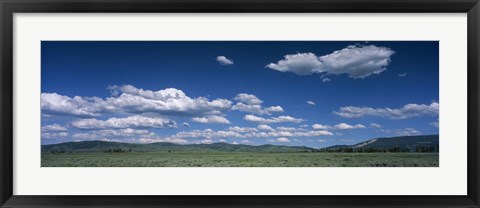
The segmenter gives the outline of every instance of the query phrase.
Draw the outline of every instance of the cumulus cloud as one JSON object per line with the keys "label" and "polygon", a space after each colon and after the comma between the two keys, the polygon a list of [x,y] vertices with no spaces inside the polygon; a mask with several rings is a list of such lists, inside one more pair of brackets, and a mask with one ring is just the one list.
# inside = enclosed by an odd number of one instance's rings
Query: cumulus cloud
{"label": "cumulus cloud", "polygon": [[289,116],[283,116],[266,118],[254,116],[255,115],[245,115],[244,118],[244,120],[251,122],[266,123],[281,123],[285,122],[300,123],[306,120],[303,119],[297,118],[296,118]]}
{"label": "cumulus cloud", "polygon": [[420,135],[421,133],[420,131],[413,128],[406,128],[402,129],[393,129],[395,130],[383,129],[379,131],[385,133],[390,134],[394,134],[398,136],[409,136]]}
{"label": "cumulus cloud", "polygon": [[267,131],[273,131],[275,130],[271,127],[265,124],[261,124],[257,126],[257,129]]}
{"label": "cumulus cloud", "polygon": [[190,98],[183,91],[173,88],[169,88],[157,91],[145,90],[137,88],[131,85],[124,85],[122,86],[109,86],[108,89],[111,90],[113,96],[105,99],[94,97],[84,97],[76,96],[72,98],[67,96],[61,95],[54,93],[41,93],[41,104],[42,114],[67,115],[85,117],[93,117],[106,114],[121,113],[135,114],[146,113],[155,113],[165,115],[176,115],[198,117],[205,115],[219,115],[231,108],[232,102],[226,99],[220,99],[210,100],[204,97]]}
{"label": "cumulus cloud", "polygon": [[59,132],[65,131],[69,130],[65,127],[61,125],[54,123],[56,124],[42,126],[41,129],[42,132]]}
{"label": "cumulus cloud", "polygon": [[217,56],[216,60],[222,65],[230,65],[234,64],[234,62],[226,57],[224,56]]}
{"label": "cumulus cloud", "polygon": [[41,105],[42,113],[58,115],[68,115],[86,117],[98,116],[100,113],[102,105],[96,103],[102,99],[99,98],[85,98],[78,96],[72,98],[67,96],[60,95],[56,93],[41,93]]}
{"label": "cumulus cloud", "polygon": [[189,123],[185,122],[184,121],[182,125],[185,127],[189,127],[191,125]]}
{"label": "cumulus cloud", "polygon": [[277,127],[276,129],[280,131],[295,131],[298,129],[294,127]]}
{"label": "cumulus cloud", "polygon": [[109,129],[93,130],[89,130],[84,133],[76,133],[71,136],[75,139],[75,141],[97,140],[108,141],[125,142],[130,143],[146,143],[167,142],[172,143],[185,144],[189,142],[185,139],[177,137],[160,137],[153,132],[143,129],[138,129],[127,128],[123,129]]}
{"label": "cumulus cloud", "polygon": [[229,127],[228,130],[231,131],[243,133],[252,132],[258,132],[259,130],[255,128],[251,127],[246,127],[232,126],[234,127]]}
{"label": "cumulus cloud", "polygon": [[131,85],[125,85],[123,86],[112,86],[108,88],[113,91],[119,91],[122,93],[117,97],[111,97],[106,100],[107,104],[124,110],[124,111],[137,113],[140,112],[152,112],[171,115],[201,115],[218,114],[231,108],[231,101],[224,99],[217,99],[210,101],[204,97],[190,98],[181,90],[173,88],[168,88],[163,90],[155,91],[145,90],[137,88]]}
{"label": "cumulus cloud", "polygon": [[251,127],[240,127],[238,126],[230,127],[224,130],[214,130],[210,129],[185,131],[179,132],[165,138],[192,139],[200,139],[196,141],[201,141],[201,139],[206,139],[218,140],[230,138],[240,138],[244,139],[255,138],[268,138],[291,137],[310,137],[329,136],[334,135],[333,133],[325,130],[318,130],[310,131],[302,128],[286,127],[278,127],[276,130],[266,125],[259,128]]}
{"label": "cumulus cloud", "polygon": [[342,130],[357,129],[361,129],[366,128],[365,126],[361,124],[351,125],[345,123],[341,123],[334,126],[337,129]]}
{"label": "cumulus cloud", "polygon": [[234,98],[238,103],[235,104],[232,108],[232,110],[236,110],[244,112],[252,113],[261,115],[265,114],[267,115],[271,115],[271,113],[277,113],[282,112],[285,110],[280,106],[273,106],[265,108],[260,105],[264,102],[256,96],[251,94],[241,93],[234,97]]}
{"label": "cumulus cloud", "polygon": [[322,81],[323,83],[332,81],[328,78],[323,78]]}
{"label": "cumulus cloud", "polygon": [[338,124],[333,126],[318,124],[313,124],[312,127],[313,129],[318,130],[324,130],[333,129],[342,130],[355,129],[359,129],[366,128],[364,125],[360,124],[352,125],[345,123],[340,123]]}
{"label": "cumulus cloud", "polygon": [[281,137],[279,138],[278,138],[274,140],[273,139],[271,140],[267,140],[270,142],[277,142],[284,143],[288,143],[291,141],[287,138],[285,137]]}
{"label": "cumulus cloud", "polygon": [[196,117],[192,118],[192,122],[193,121],[200,123],[212,123],[229,124],[230,122],[230,121],[224,117],[220,116],[212,115],[210,116],[200,117]]}
{"label": "cumulus cloud", "polygon": [[346,74],[351,78],[364,78],[375,74],[379,74],[386,69],[390,62],[390,56],[394,54],[395,52],[389,48],[383,47],[378,47],[373,45],[359,46],[352,45],[345,48],[323,56],[318,56],[312,53],[301,53],[284,55],[284,58],[276,63],[270,63],[265,67],[282,72],[291,72],[300,75],[309,75],[319,73],[333,74],[334,75]]}
{"label": "cumulus cloud", "polygon": [[333,128],[332,127],[328,125],[317,124],[313,124],[312,127],[314,129],[318,129],[316,130],[320,129],[324,130],[329,129]]}
{"label": "cumulus cloud", "polygon": [[211,129],[206,129],[202,130],[198,130],[186,131],[179,132],[174,135],[173,135],[169,137],[176,138],[226,138],[243,138],[245,137],[241,134],[237,132],[225,130],[215,131]]}
{"label": "cumulus cloud", "polygon": [[113,117],[106,120],[98,120],[93,118],[91,119],[82,119],[74,121],[70,124],[74,127],[81,129],[112,129],[135,128],[157,128],[172,127],[176,127],[176,122],[168,119],[157,117],[154,118],[150,117],[146,117],[138,115],[133,115],[135,116],[131,116],[123,118],[119,118]]}
{"label": "cumulus cloud", "polygon": [[153,143],[164,142],[180,144],[187,144],[188,142],[187,140],[179,138],[141,138],[137,140],[141,143]]}
{"label": "cumulus cloud", "polygon": [[439,110],[439,103],[433,101],[430,105],[420,104],[409,104],[405,105],[401,108],[396,109],[388,108],[382,108],[360,107],[352,107],[354,106],[341,107],[339,111],[335,111],[334,113],[342,117],[347,118],[358,118],[368,116],[384,117],[392,119],[405,119],[413,117],[426,116],[438,116]]}
{"label": "cumulus cloud", "polygon": [[248,140],[242,140],[241,143],[248,144],[254,144],[255,142]]}
{"label": "cumulus cloud", "polygon": [[205,144],[211,144],[215,141],[211,139],[204,139],[200,141],[200,143]]}
{"label": "cumulus cloud", "polygon": [[280,106],[273,106],[266,108],[264,108],[260,105],[254,105],[242,103],[236,103],[232,108],[232,110],[236,110],[238,111],[252,113],[262,115],[266,114],[267,115],[271,115],[271,113],[283,112],[284,111],[282,107]]}
{"label": "cumulus cloud", "polygon": [[41,134],[41,138],[44,139],[59,139],[67,137],[70,134],[67,132],[42,132]]}
{"label": "cumulus cloud", "polygon": [[312,101],[307,101],[307,104],[315,106],[313,105],[316,105],[316,103]]}
{"label": "cumulus cloud", "polygon": [[380,128],[383,127],[379,124],[375,123],[371,123],[370,126],[370,127],[375,128]]}
{"label": "cumulus cloud", "polygon": [[118,138],[132,138],[137,136],[142,137],[147,137],[152,138],[156,135],[155,134],[147,130],[143,129],[138,129],[127,128],[123,129],[107,129],[95,130],[89,131],[85,133],[75,133],[72,137],[76,139],[99,139]]}
{"label": "cumulus cloud", "polygon": [[252,105],[261,104],[264,102],[257,97],[257,96],[250,94],[244,93],[240,93],[234,97],[234,100],[248,104]]}
{"label": "cumulus cloud", "polygon": [[265,108],[265,111],[270,113],[275,112],[282,112],[285,110],[280,106],[270,106],[272,107]]}

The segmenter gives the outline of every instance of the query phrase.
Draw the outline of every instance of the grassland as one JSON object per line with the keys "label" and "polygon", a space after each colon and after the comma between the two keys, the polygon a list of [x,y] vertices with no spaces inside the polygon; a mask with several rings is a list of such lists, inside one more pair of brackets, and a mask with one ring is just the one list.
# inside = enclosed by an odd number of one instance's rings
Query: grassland
{"label": "grassland", "polygon": [[133,152],[115,153],[93,152],[83,152],[54,154],[47,152],[42,153],[41,163],[42,167],[439,167],[439,153],[330,153],[322,152],[276,153],[254,152],[159,152]]}

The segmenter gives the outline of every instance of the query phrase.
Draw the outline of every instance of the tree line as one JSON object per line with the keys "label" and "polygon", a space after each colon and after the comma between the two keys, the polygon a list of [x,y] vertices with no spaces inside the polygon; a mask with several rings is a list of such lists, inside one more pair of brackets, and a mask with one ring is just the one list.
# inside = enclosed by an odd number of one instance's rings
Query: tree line
{"label": "tree line", "polygon": [[108,153],[121,153],[130,152],[133,150],[131,149],[126,149],[117,148],[113,149],[109,149],[103,152]]}
{"label": "tree line", "polygon": [[406,148],[394,147],[381,149],[373,148],[362,148],[342,147],[329,149],[323,148],[324,149],[319,149],[318,152],[332,152],[353,153],[368,153],[385,152],[383,153],[392,152],[419,152],[423,153],[432,152],[439,152],[439,147],[438,145],[436,146],[417,146],[414,148]]}

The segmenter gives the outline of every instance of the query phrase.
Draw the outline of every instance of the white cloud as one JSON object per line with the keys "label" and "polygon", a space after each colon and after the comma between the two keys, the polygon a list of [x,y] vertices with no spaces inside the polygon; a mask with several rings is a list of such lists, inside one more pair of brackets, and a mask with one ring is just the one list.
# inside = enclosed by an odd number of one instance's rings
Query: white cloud
{"label": "white cloud", "polygon": [[96,97],[82,97],[76,96],[72,98],[54,93],[41,93],[41,104],[42,114],[67,115],[85,117],[91,117],[103,115],[110,113],[111,114],[125,113],[130,114],[151,113],[155,113],[163,115],[180,115],[185,116],[200,117],[204,115],[219,115],[231,108],[232,102],[226,99],[220,99],[210,100],[204,97],[190,98],[183,91],[173,88],[168,88],[163,90],[155,91],[145,90],[137,88],[131,85],[126,85],[122,86],[109,86],[108,89],[111,90],[113,97],[108,97],[104,99]]}
{"label": "white cloud", "polygon": [[241,103],[236,103],[233,107],[232,105],[232,110],[237,110],[243,112],[252,113],[261,115],[265,114],[267,115],[271,115],[271,113],[283,112],[284,111],[282,107],[278,106],[273,106],[266,108],[264,108],[260,105],[254,104],[256,105],[247,104],[243,103],[239,102]]}
{"label": "white cloud", "polygon": [[307,104],[312,105],[316,105],[316,103],[312,101],[307,101]]}
{"label": "white cloud", "polygon": [[429,125],[434,127],[439,128],[439,121],[433,121],[435,122],[430,122]]}
{"label": "white cloud", "polygon": [[214,141],[211,139],[204,139],[200,141],[202,142],[200,143],[205,144],[212,144]]}
{"label": "white cloud", "polygon": [[379,124],[375,123],[371,123],[370,126],[370,127],[375,128],[380,128],[383,127]]}
{"label": "white cloud", "polygon": [[318,57],[312,53],[302,53],[285,55],[283,60],[281,60],[276,63],[271,63],[266,66],[271,69],[283,72],[291,72],[300,75],[309,75],[317,73],[322,73],[338,75],[341,74],[348,74],[350,78],[364,78],[372,75],[373,74],[378,74],[385,70],[390,61],[390,56],[394,54],[395,52],[389,48],[383,47],[379,47],[372,45],[368,45],[366,46],[348,46],[348,47],[323,56]]}
{"label": "white cloud", "polygon": [[277,138],[277,141],[280,142],[289,142],[291,141],[287,138],[285,137],[284,137]]}
{"label": "white cloud", "polygon": [[255,142],[248,140],[242,140],[241,143],[248,144],[254,144]]}
{"label": "white cloud", "polygon": [[185,127],[189,127],[191,125],[189,123],[185,122],[184,121],[182,125]]}
{"label": "white cloud", "polygon": [[273,141],[274,142],[289,143],[290,141],[288,138],[284,137],[280,137],[280,138],[275,139],[277,140],[268,140],[272,142]]}
{"label": "white cloud", "polygon": [[364,125],[360,124],[352,125],[345,123],[339,123],[339,124],[332,126],[334,127],[327,125],[317,124],[313,124],[312,127],[313,129],[318,130],[336,129],[340,130],[355,129],[359,129],[366,128]]}
{"label": "white cloud", "polygon": [[44,139],[62,139],[68,136],[70,134],[67,132],[42,132],[41,134],[41,138]]}
{"label": "white cloud", "polygon": [[298,75],[309,75],[315,73],[325,72],[323,65],[319,59],[315,54],[311,53],[299,53],[297,54],[293,54],[285,55],[283,60],[281,60],[276,63],[271,63],[266,66],[271,69],[283,72],[292,72]]}
{"label": "white cloud", "polygon": [[398,74],[398,77],[404,77],[408,74],[406,73],[401,73],[403,74]]}
{"label": "white cloud", "polygon": [[262,115],[264,114],[271,115],[271,113],[275,113],[282,112],[284,111],[282,107],[280,106],[273,106],[266,108],[262,107],[262,105],[260,105],[264,102],[261,100],[256,96],[251,94],[241,93],[234,97],[234,100],[239,101],[232,108],[232,110],[236,110],[244,112],[252,113]]}
{"label": "white cloud", "polygon": [[212,123],[229,124],[230,122],[230,121],[224,117],[220,116],[212,115],[210,116],[200,117],[196,117],[192,118],[192,122],[193,121],[201,123]]}
{"label": "white cloud", "polygon": [[76,139],[86,139],[93,140],[91,139],[111,138],[128,138],[133,139],[137,136],[142,137],[147,137],[151,138],[155,136],[155,134],[146,130],[142,129],[140,130],[138,129],[127,128],[123,129],[109,129],[95,130],[89,131],[86,133],[75,133],[72,137]]}
{"label": "white cloud", "polygon": [[269,126],[264,124],[261,124],[257,126],[257,129],[267,131],[274,131],[274,129],[273,128]]}
{"label": "white cloud", "polygon": [[298,130],[294,127],[277,127],[276,129],[279,131],[291,131],[292,132]]}
{"label": "white cloud", "polygon": [[323,78],[322,81],[323,83],[332,81],[328,78]]}
{"label": "white cloud", "polygon": [[233,141],[232,144],[236,145],[240,144],[236,141]]}
{"label": "white cloud", "polygon": [[252,122],[267,123],[279,123],[286,122],[299,123],[305,121],[304,119],[295,118],[290,116],[283,116],[266,118],[254,116],[255,115],[245,115],[244,120]]}
{"label": "white cloud", "polygon": [[41,131],[44,132],[60,132],[69,130],[65,127],[61,125],[55,123],[55,124],[43,126],[41,127]]}
{"label": "white cloud", "polygon": [[241,134],[237,132],[220,130],[221,131],[215,131],[211,129],[205,129],[203,130],[199,130],[185,131],[179,132],[174,135],[173,135],[169,137],[176,138],[213,138],[211,139],[218,138],[216,139],[223,138],[243,138],[245,137]]}
{"label": "white cloud", "polygon": [[406,129],[396,131],[396,133],[397,135],[406,136],[418,135],[422,133],[421,132],[413,128],[404,128]]}
{"label": "white cloud", "polygon": [[240,93],[234,97],[234,100],[248,104],[252,105],[261,104],[264,102],[257,97],[257,96],[250,94],[244,93]]}
{"label": "white cloud", "polygon": [[151,118],[153,117],[147,117],[136,115],[123,118],[119,118],[113,117],[106,120],[88,119],[80,119],[72,122],[71,125],[74,127],[81,129],[112,129],[135,128],[157,128],[172,127],[176,127],[176,123],[174,121],[159,117]]}
{"label": "white cloud", "polygon": [[[267,138],[290,137],[308,137],[329,136],[334,135],[333,133],[325,130],[318,130],[310,131],[303,129],[299,128],[287,127],[281,127],[274,129],[266,125],[260,125],[259,124],[260,128],[246,127],[242,127],[236,126],[230,127],[224,130],[220,130],[216,131],[211,129],[198,130],[186,131],[179,132],[166,138],[174,138],[187,139],[191,138],[196,139],[214,139],[239,138],[247,139],[248,138]],[[267,131],[260,131],[262,130],[269,130]]]}
{"label": "white cloud", "polygon": [[72,98],[67,96],[60,95],[56,93],[41,93],[41,104],[42,114],[47,113],[45,114],[66,115],[88,117],[101,115],[99,113],[100,109],[94,108],[99,106],[95,103],[101,98],[84,98],[77,96]]}
{"label": "white cloud", "polygon": [[231,131],[242,133],[254,132],[258,132],[259,130],[255,128],[249,127],[243,127],[235,126],[233,127],[229,127],[228,130]]}
{"label": "white cloud", "polygon": [[184,144],[188,143],[188,141],[182,138],[174,137],[159,137],[153,132],[143,129],[138,129],[127,128],[123,129],[110,129],[94,130],[90,130],[85,133],[76,133],[72,135],[72,138],[76,139],[76,141],[97,140],[122,142],[133,143],[145,143],[166,142]]}
{"label": "white cloud", "polygon": [[217,56],[216,60],[222,65],[230,65],[234,64],[234,62],[226,57],[224,56]]}
{"label": "white cloud", "polygon": [[266,110],[266,111],[270,113],[275,112],[282,112],[285,110],[280,106],[272,106],[264,109]]}
{"label": "white cloud", "polygon": [[349,106],[345,107],[341,107],[339,111],[334,113],[342,117],[347,118],[358,118],[366,116],[386,117],[392,119],[405,119],[413,117],[426,116],[438,116],[439,110],[439,103],[433,101],[430,105],[420,104],[409,104],[405,105],[401,108],[397,109],[385,108],[358,107]]}
{"label": "white cloud", "polygon": [[244,120],[252,122],[265,122],[266,120],[265,118],[259,117],[252,115],[245,115],[244,118]]}
{"label": "white cloud", "polygon": [[365,126],[361,124],[351,125],[345,123],[341,123],[334,126],[337,129],[341,130],[356,129],[361,129],[366,128]]}
{"label": "white cloud", "polygon": [[231,108],[231,101],[224,99],[217,99],[210,101],[204,97],[190,98],[181,90],[173,88],[169,88],[157,91],[143,90],[130,85],[125,85],[120,87],[114,86],[108,88],[113,91],[117,90],[123,93],[117,97],[106,98],[106,102],[111,105],[124,110],[124,111],[137,113],[140,112],[152,112],[171,115],[200,115],[204,114],[208,115],[213,114],[219,114],[219,112],[225,111]]}
{"label": "white cloud", "polygon": [[320,129],[324,130],[329,129],[333,128],[332,127],[328,125],[317,124],[314,124],[313,123],[312,128],[317,130]]}
{"label": "white cloud", "polygon": [[386,129],[381,129],[379,132],[390,134],[394,134],[398,136],[407,136],[420,135],[421,133],[420,131],[413,128],[406,128],[402,129],[396,129],[392,130]]}
{"label": "white cloud", "polygon": [[327,142],[329,140],[322,139],[320,139],[316,141],[320,142],[324,143],[322,142]]}
{"label": "white cloud", "polygon": [[293,136],[302,137],[310,137],[325,136],[329,136],[334,135],[333,133],[325,130],[314,130],[316,131],[300,132],[296,132],[292,133]]}
{"label": "white cloud", "polygon": [[141,138],[137,140],[141,143],[153,143],[164,142],[180,144],[187,144],[188,142],[187,140],[178,138]]}

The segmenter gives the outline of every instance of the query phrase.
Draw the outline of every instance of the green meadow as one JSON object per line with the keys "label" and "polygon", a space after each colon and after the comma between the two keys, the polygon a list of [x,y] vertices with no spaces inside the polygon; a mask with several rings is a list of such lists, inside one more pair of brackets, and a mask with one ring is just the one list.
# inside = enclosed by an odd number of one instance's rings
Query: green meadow
{"label": "green meadow", "polygon": [[281,153],[261,152],[230,152],[180,151],[178,152],[159,151],[155,152],[124,152],[118,153],[96,152],[81,152],[59,153],[42,152],[41,163],[41,167],[439,167],[439,153],[407,153],[403,152],[381,153],[355,153],[323,152],[285,152]]}

